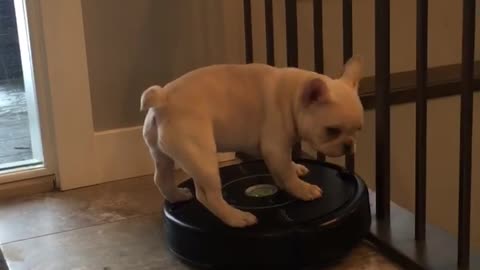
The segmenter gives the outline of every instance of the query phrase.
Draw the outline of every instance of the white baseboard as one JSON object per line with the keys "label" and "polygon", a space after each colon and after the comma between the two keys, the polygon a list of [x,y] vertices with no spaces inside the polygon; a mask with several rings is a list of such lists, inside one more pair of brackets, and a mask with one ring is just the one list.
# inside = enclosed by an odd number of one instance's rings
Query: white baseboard
{"label": "white baseboard", "polygon": [[[148,149],[143,140],[141,125],[135,127],[118,129],[101,132],[96,132],[94,137],[97,167],[99,175],[99,182],[105,182],[129,178],[151,174],[155,171]],[[227,161],[235,159],[235,153],[218,153],[219,162]]]}

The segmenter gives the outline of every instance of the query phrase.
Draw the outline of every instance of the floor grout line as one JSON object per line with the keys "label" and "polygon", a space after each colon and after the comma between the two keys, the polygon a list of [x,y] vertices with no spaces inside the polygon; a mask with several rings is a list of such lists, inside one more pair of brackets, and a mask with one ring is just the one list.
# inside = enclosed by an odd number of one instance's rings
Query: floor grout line
{"label": "floor grout line", "polygon": [[99,226],[112,224],[138,219],[144,217],[151,217],[159,215],[161,215],[163,211],[162,210],[158,212],[153,212],[149,214],[136,215],[122,219],[117,220],[103,223],[92,224],[87,226],[77,228],[69,229],[61,231],[49,233],[44,234],[26,238],[0,243],[0,246],[5,246],[16,243],[30,240],[49,236],[80,230]]}

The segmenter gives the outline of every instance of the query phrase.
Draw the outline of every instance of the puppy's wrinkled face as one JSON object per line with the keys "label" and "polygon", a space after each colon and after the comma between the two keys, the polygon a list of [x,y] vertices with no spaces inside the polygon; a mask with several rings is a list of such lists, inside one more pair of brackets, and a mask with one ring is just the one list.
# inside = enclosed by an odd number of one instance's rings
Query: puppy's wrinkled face
{"label": "puppy's wrinkled face", "polygon": [[358,93],[358,87],[361,71],[360,60],[352,58],[346,63],[343,75],[337,79],[332,79],[326,76],[321,76],[312,79],[306,83],[301,91],[301,98],[297,124],[300,137],[312,146],[315,150],[324,154],[330,157],[338,157],[347,154],[351,154],[355,152],[356,136],[363,126],[363,108]]}

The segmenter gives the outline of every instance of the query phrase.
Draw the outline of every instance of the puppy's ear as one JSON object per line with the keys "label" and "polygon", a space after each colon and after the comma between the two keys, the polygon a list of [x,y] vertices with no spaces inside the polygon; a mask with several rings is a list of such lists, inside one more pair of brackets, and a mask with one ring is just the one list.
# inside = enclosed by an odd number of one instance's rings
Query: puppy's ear
{"label": "puppy's ear", "polygon": [[307,106],[315,103],[320,104],[327,103],[331,101],[331,94],[326,84],[322,79],[318,78],[314,78],[309,81],[303,90],[302,95],[302,103]]}
{"label": "puppy's ear", "polygon": [[340,79],[345,82],[356,90],[358,90],[359,83],[362,77],[362,60],[359,56],[355,56],[350,59],[347,62],[344,67],[344,71]]}
{"label": "puppy's ear", "polygon": [[141,96],[140,105],[140,110],[142,111],[149,110],[147,109],[154,107],[152,108],[160,107],[166,104],[167,100],[166,94],[163,88],[157,85],[155,85],[150,87],[143,92]]}

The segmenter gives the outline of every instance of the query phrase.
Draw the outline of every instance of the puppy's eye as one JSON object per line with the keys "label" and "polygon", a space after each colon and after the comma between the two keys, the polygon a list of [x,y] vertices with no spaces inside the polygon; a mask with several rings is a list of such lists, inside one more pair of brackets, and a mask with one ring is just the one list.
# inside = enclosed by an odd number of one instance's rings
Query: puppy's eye
{"label": "puppy's eye", "polygon": [[337,137],[341,134],[341,130],[339,128],[333,127],[327,127],[326,130],[327,135],[329,138],[333,138]]}

